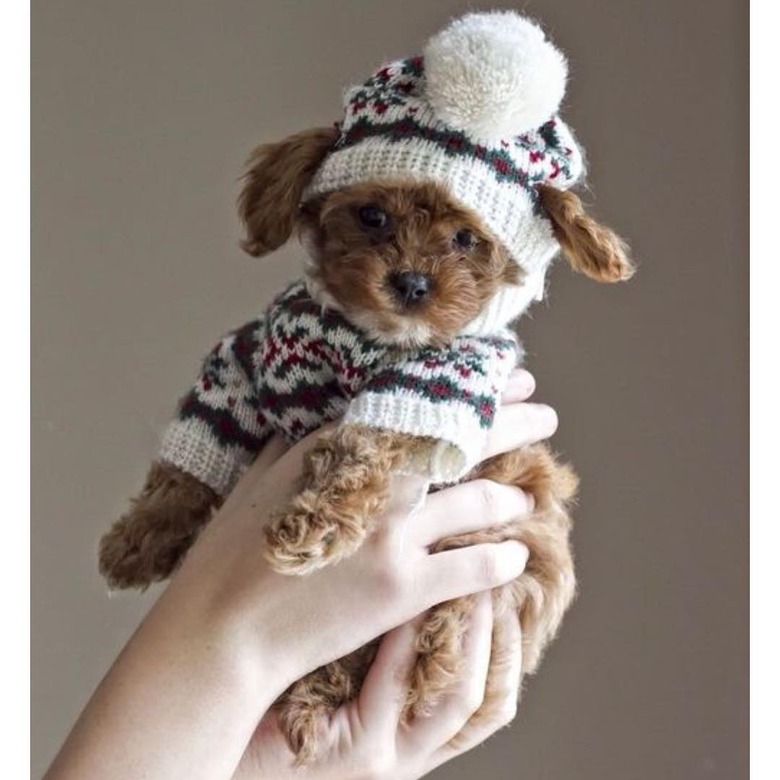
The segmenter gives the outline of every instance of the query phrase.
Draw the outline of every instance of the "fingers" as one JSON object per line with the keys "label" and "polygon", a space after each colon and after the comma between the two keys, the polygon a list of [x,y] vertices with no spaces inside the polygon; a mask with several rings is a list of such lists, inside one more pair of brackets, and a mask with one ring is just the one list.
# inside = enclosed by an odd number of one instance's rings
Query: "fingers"
{"label": "fingers", "polygon": [[552,408],[544,404],[526,403],[515,403],[499,407],[483,454],[483,460],[547,438],[554,434],[558,425],[557,414]]}
{"label": "fingers", "polygon": [[426,547],[444,538],[496,526],[530,514],[533,509],[533,497],[518,488],[501,484],[485,479],[477,479],[436,492],[429,496],[419,518],[413,521],[411,534],[414,542]]}
{"label": "fingers", "polygon": [[357,704],[357,709],[361,722],[391,733],[395,733],[407,695],[411,673],[417,657],[416,645],[415,641],[423,618],[421,614],[414,620],[404,624],[388,632],[382,639],[373,662],[362,685]]}
{"label": "fingers", "polygon": [[429,555],[417,563],[414,592],[420,600],[420,611],[436,604],[456,598],[494,588],[514,580],[524,571],[528,556],[528,548],[520,542],[509,540],[504,542],[479,544]]}
{"label": "fingers", "polygon": [[393,516],[409,519],[412,524],[418,524],[418,520],[408,517],[422,509],[426,502],[430,485],[430,480],[418,475],[392,474],[390,478],[389,492],[389,499],[383,513],[388,519]]}
{"label": "fingers", "polygon": [[471,744],[478,744],[497,729],[509,724],[516,715],[522,677],[522,635],[518,612],[513,608],[507,608],[497,622],[496,631],[494,635],[494,675],[490,683],[490,689],[498,698],[495,706],[491,711],[493,729],[484,730],[483,735]]}
{"label": "fingers", "polygon": [[439,701],[428,716],[418,718],[410,725],[409,734],[411,738],[432,748],[443,745],[457,735],[469,719],[481,706],[484,698],[491,653],[491,638],[493,626],[493,612],[491,595],[489,591],[477,594],[462,648],[463,660],[462,673],[456,687]]}
{"label": "fingers", "polygon": [[455,740],[444,745],[434,753],[428,771],[458,755],[471,749],[480,744],[497,731],[510,724],[515,717],[519,698],[522,673],[522,639],[519,619],[516,611],[510,609],[497,619],[494,628],[490,678],[488,682],[490,697],[489,709],[480,712],[480,717],[466,724]]}
{"label": "fingers", "polygon": [[535,379],[529,372],[523,369],[516,369],[511,372],[501,400],[503,404],[509,404],[524,401],[532,395],[535,389]]}

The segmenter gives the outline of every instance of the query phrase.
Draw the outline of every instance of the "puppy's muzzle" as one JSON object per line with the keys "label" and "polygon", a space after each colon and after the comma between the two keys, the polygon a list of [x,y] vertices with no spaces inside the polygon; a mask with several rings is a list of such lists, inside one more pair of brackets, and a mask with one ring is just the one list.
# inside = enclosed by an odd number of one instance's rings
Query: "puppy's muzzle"
{"label": "puppy's muzzle", "polygon": [[390,285],[397,299],[405,306],[410,306],[423,302],[429,295],[431,288],[431,280],[429,276],[414,272],[397,272],[390,275],[389,280]]}

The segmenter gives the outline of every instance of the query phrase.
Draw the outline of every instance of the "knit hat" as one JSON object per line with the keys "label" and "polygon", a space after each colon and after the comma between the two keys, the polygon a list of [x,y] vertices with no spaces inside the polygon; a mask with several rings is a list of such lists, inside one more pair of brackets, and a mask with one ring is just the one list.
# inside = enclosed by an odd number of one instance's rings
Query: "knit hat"
{"label": "knit hat", "polygon": [[[440,183],[463,205],[475,211],[527,273],[525,288],[532,288],[525,305],[534,297],[542,297],[545,268],[559,249],[551,224],[540,208],[536,185],[544,182],[565,190],[584,176],[584,160],[572,133],[556,114],[564,94],[567,75],[567,59],[547,39],[539,26],[513,11],[469,14],[454,21],[427,42],[422,55],[386,64],[365,83],[345,91],[345,114],[337,144],[324,160],[304,194],[304,199],[362,182],[385,179],[406,178]],[[491,314],[500,326],[501,312]]]}

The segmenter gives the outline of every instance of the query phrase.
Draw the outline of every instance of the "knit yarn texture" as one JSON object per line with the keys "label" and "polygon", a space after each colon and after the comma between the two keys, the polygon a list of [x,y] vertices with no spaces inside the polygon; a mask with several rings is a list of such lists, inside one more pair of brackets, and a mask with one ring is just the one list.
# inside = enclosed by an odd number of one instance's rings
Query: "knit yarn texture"
{"label": "knit yarn texture", "polygon": [[509,373],[523,355],[514,334],[505,329],[489,336],[458,336],[444,348],[403,349],[373,341],[336,311],[324,308],[310,297],[304,282],[297,281],[281,294],[261,317],[227,334],[206,358],[195,385],[182,400],[176,416],[164,434],[160,456],[223,495],[228,493],[274,431],[292,443],[329,421],[343,417],[342,425],[352,423],[435,439],[435,443],[424,461],[409,464],[407,468],[436,482],[454,481],[464,475],[479,460]]}
{"label": "knit yarn texture", "polygon": [[549,220],[541,211],[537,186],[544,183],[566,190],[585,174],[582,153],[567,125],[555,114],[539,126],[490,139],[450,125],[438,116],[427,95],[424,57],[418,56],[387,64],[364,83],[347,91],[340,136],[332,152],[324,160],[304,194],[304,200],[366,181],[407,179],[438,182],[462,204],[476,212],[506,247],[511,255],[530,275],[543,271],[560,248]]}

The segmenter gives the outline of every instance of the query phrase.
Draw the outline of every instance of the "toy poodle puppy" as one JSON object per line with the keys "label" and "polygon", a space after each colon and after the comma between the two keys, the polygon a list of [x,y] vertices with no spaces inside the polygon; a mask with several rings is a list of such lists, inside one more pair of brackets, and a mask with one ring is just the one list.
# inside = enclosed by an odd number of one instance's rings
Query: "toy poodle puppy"
{"label": "toy poodle puppy", "polygon": [[[238,209],[247,233],[242,246],[252,256],[268,254],[297,234],[306,250],[304,276],[277,297],[262,317],[230,333],[216,345],[170,426],[140,496],[100,542],[100,569],[113,587],[144,587],[171,574],[212,514],[273,431],[294,442],[329,420],[342,419],[338,428],[320,439],[306,460],[299,490],[288,505],[275,508],[266,529],[265,557],[278,572],[301,576],[352,554],[366,538],[387,499],[392,473],[420,473],[435,486],[478,477],[517,486],[534,496],[533,516],[486,532],[446,539],[435,551],[487,541],[520,539],[531,551],[524,575],[493,594],[497,608],[518,610],[523,634],[523,673],[533,672],[573,597],[576,585],[568,531],[577,478],[544,444],[531,446],[478,463],[508,374],[523,355],[509,324],[544,293],[546,267],[560,250],[575,270],[601,282],[629,279],[633,269],[620,237],[588,216],[571,188],[584,177],[582,151],[557,113],[565,89],[566,61],[537,25],[513,12],[468,15],[454,21],[427,43],[423,55],[391,63],[346,94],[344,121],[259,147],[250,158]],[[297,681],[276,704],[282,727],[301,764],[317,756],[317,720],[356,694],[373,657],[374,643]],[[421,717],[458,678],[461,641],[473,601],[467,597],[431,609],[419,632],[418,654],[406,708],[407,718]],[[505,656],[496,636],[490,680]],[[490,683],[480,719],[491,708]]]}

